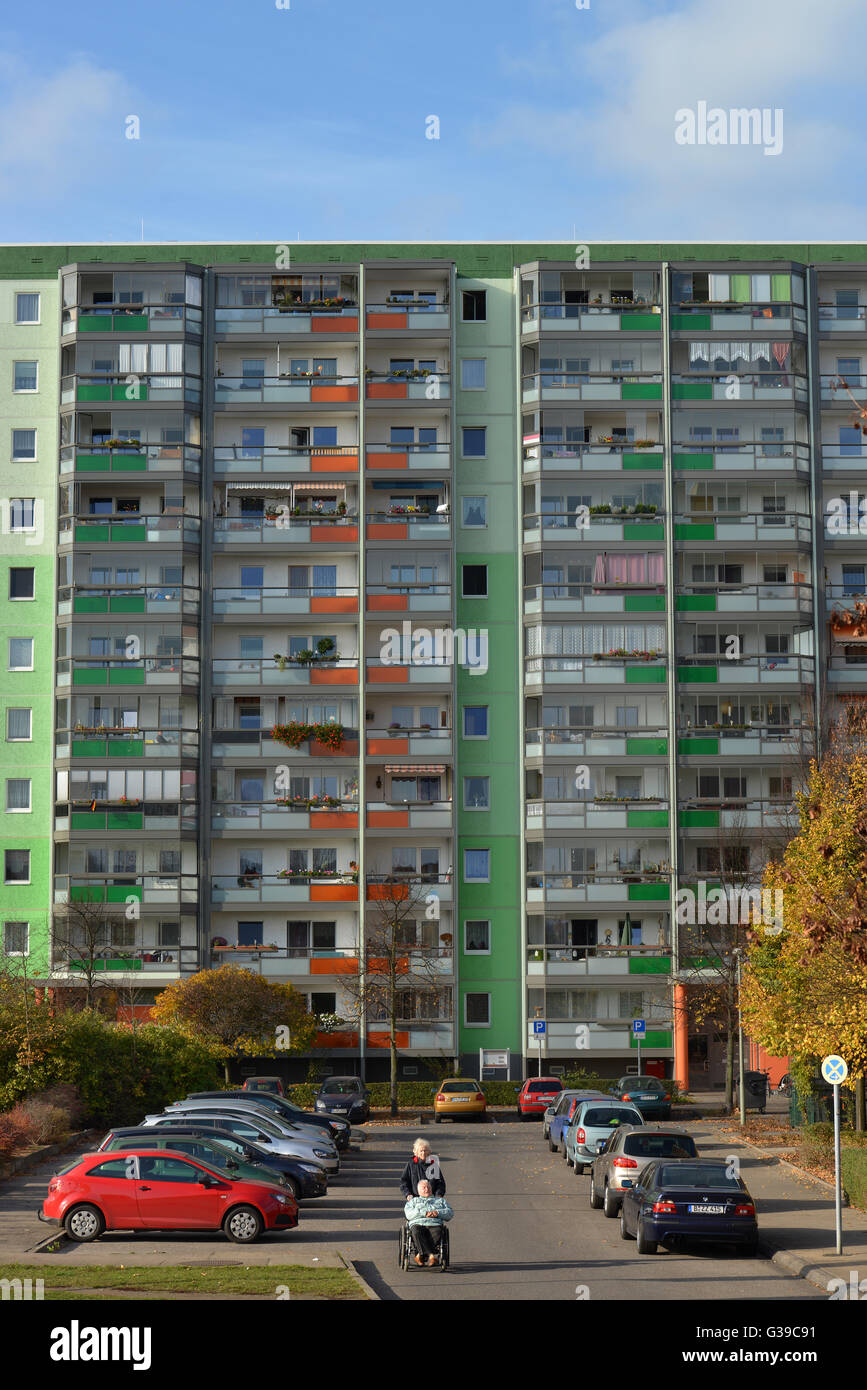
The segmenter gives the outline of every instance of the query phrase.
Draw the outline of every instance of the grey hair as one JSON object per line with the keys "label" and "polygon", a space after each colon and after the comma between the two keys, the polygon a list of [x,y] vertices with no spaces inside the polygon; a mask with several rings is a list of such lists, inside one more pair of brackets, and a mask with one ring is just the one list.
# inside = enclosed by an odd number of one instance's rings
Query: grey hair
{"label": "grey hair", "polygon": [[430,1152],[430,1145],[429,1141],[422,1137],[418,1137],[414,1142],[413,1147],[413,1153],[414,1155],[418,1153],[420,1147],[426,1147]]}

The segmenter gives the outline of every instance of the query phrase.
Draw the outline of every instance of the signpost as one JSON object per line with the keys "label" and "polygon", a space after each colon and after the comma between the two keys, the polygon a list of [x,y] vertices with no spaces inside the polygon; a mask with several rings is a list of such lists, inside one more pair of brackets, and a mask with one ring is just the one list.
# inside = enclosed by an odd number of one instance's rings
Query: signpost
{"label": "signpost", "polygon": [[632,1023],[632,1033],[636,1040],[638,1060],[638,1075],[641,1076],[641,1042],[643,1037],[646,1036],[646,1020],[635,1018]]}
{"label": "signpost", "polygon": [[546,1033],[546,1021],[539,1018],[533,1019],[533,1031],[538,1043],[539,1052],[538,1065],[538,1074],[541,1078],[542,1072],[542,1049],[543,1039]]}
{"label": "signpost", "polygon": [[842,1254],[842,1191],[841,1168],[840,1111],[840,1085],[848,1078],[848,1065],[840,1055],[830,1054],[823,1059],[821,1065],[821,1073],[824,1080],[833,1086],[834,1096],[834,1140],[835,1176],[836,1254]]}

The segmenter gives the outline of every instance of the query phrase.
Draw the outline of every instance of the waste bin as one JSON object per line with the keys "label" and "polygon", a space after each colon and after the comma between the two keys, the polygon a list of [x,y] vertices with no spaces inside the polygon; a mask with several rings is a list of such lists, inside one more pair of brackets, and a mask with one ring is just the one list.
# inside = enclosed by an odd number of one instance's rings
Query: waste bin
{"label": "waste bin", "polygon": [[767,1078],[764,1072],[750,1071],[744,1071],[744,1097],[745,1109],[757,1110],[764,1114],[767,1102]]}

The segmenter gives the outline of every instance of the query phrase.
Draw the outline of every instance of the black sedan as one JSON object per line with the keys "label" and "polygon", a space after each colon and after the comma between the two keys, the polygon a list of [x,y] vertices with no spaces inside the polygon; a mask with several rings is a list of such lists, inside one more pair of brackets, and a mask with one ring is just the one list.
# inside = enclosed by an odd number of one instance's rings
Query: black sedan
{"label": "black sedan", "polygon": [[638,1254],[656,1254],[658,1243],[666,1243],[676,1238],[736,1244],[747,1254],[755,1254],[758,1243],[758,1227],[755,1205],[743,1180],[732,1174],[727,1160],[697,1159],[657,1160],[647,1166],[634,1186],[623,1188],[619,1231],[622,1239],[636,1238]]}
{"label": "black sedan", "polygon": [[246,1102],[273,1111],[276,1117],[282,1116],[293,1123],[301,1124],[320,1129],[331,1137],[338,1151],[345,1151],[349,1146],[351,1132],[349,1121],[337,1116],[317,1115],[300,1107],[283,1097],[267,1092],[252,1092],[233,1090],[190,1093],[185,1100],[232,1100]]}
{"label": "black sedan", "polygon": [[343,1117],[351,1123],[361,1124],[370,1118],[370,1099],[368,1090],[360,1078],[352,1076],[333,1076],[327,1078],[322,1082],[314,1103],[316,1113]]}

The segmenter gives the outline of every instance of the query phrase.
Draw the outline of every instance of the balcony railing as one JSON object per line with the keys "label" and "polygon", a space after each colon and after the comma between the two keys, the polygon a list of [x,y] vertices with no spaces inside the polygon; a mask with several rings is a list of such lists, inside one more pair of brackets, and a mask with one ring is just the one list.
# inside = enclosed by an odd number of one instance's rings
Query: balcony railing
{"label": "balcony railing", "polygon": [[359,673],[359,657],[348,656],[307,664],[287,662],[283,670],[272,658],[215,658],[212,664],[213,678],[216,685],[249,684],[290,687],[305,686],[357,686]]}
{"label": "balcony railing", "polygon": [[550,533],[561,533],[551,537],[559,540],[566,539],[562,532],[571,533],[577,542],[613,542],[619,540],[663,540],[665,516],[659,509],[651,511],[638,511],[634,508],[617,512],[593,512],[592,507],[586,524],[582,524],[583,513],[530,512],[522,515],[524,537],[540,532],[545,539]]}
{"label": "balcony railing", "polygon": [[385,757],[389,759],[403,757],[430,758],[439,761],[452,755],[452,730],[448,728],[378,728],[368,727],[366,731],[366,747],[368,755]]}
{"label": "balcony railing", "polygon": [[341,798],[331,798],[336,804],[314,805],[309,798],[301,798],[296,801],[241,802],[216,802],[212,804],[212,825],[215,830],[277,830],[283,832],[323,828],[356,828],[358,824],[358,801]]}
{"label": "balcony railing", "polygon": [[524,332],[530,331],[538,324],[543,328],[553,321],[558,328],[593,332],[619,331],[634,332],[643,331],[659,332],[663,322],[660,306],[652,303],[619,303],[615,301],[581,304],[550,300],[542,303],[534,302],[522,306],[522,327]]}
{"label": "balcony railing", "polygon": [[52,961],[52,974],[65,973],[80,978],[90,974],[118,974],[169,975],[195,971],[198,967],[200,953],[196,944],[165,946],[152,942],[127,948],[119,945],[101,947],[92,953],[87,947],[82,947],[76,955],[74,946],[55,950]]}
{"label": "balcony railing", "polygon": [[62,729],[57,731],[55,737],[57,758],[63,760],[82,757],[129,759],[140,758],[155,758],[176,759],[180,757],[197,757],[199,747],[199,731],[195,729],[171,730],[132,729],[128,728],[112,729],[97,726],[88,728]]}
{"label": "balcony railing", "polygon": [[553,831],[577,829],[667,829],[669,822],[669,800],[653,797],[618,798],[613,794],[600,793],[585,800],[575,799],[528,799],[526,806],[526,829],[531,830],[549,829]]}
{"label": "balcony railing", "polygon": [[113,372],[70,373],[61,379],[61,403],[86,402],[106,402],[138,404],[144,402],[158,403],[175,402],[201,403],[201,377],[189,374],[160,372],[154,373],[123,373]]}
{"label": "balcony railing", "polygon": [[358,472],[358,444],[301,447],[271,445],[260,448],[240,445],[217,445],[214,449],[214,470],[216,475],[274,474],[283,476],[287,473],[300,476],[313,473],[338,474]]}
{"label": "balcony railing", "polygon": [[672,400],[712,400],[729,402],[736,406],[739,402],[755,400],[779,401],[790,400],[806,403],[808,399],[808,381],[806,375],[788,369],[775,371],[711,372],[672,372]]}
{"label": "balcony railing", "polygon": [[451,445],[443,440],[432,443],[411,443],[393,444],[389,442],[370,442],[365,445],[365,466],[368,471],[404,470],[442,473],[451,469]]}
{"label": "balcony railing", "polygon": [[215,874],[211,881],[211,899],[214,904],[229,903],[241,903],[247,905],[254,903],[268,903],[357,902],[359,894],[356,874],[348,869],[336,875],[298,874]]}
{"label": "balcony railing", "polygon": [[129,546],[146,543],[199,545],[201,518],[190,515],[149,515],[125,512],[98,515],[80,514],[60,516],[58,524],[60,545],[74,543],[85,545],[107,543]]}
{"label": "balcony railing", "polygon": [[214,542],[216,546],[272,544],[355,544],[358,540],[358,516],[350,511],[345,514],[323,512],[294,516],[287,504],[283,504],[283,510],[276,516],[219,516],[214,519]]}
{"label": "balcony railing", "polygon": [[619,584],[553,583],[524,585],[523,592],[525,612],[557,612],[610,613],[665,612],[665,586],[661,584],[633,583],[627,581]]}
{"label": "balcony railing", "polygon": [[116,448],[85,442],[77,445],[63,445],[60,450],[60,473],[79,472],[111,472],[115,473],[146,472],[173,473],[182,472],[197,476],[201,473],[201,448],[194,445],[167,445],[142,443],[139,448],[122,447]]}
{"label": "balcony railing", "polygon": [[702,829],[718,827],[731,830],[763,828],[778,829],[797,815],[793,798],[716,798],[684,797],[678,804],[678,821],[681,829],[695,828]]}
{"label": "balcony railing", "polygon": [[577,871],[551,872],[526,871],[526,898],[528,903],[538,904],[547,901],[553,903],[572,901],[603,904],[608,903],[649,902],[669,903],[671,895],[669,871],[648,872],[638,867],[619,871],[581,872]]}
{"label": "balcony railing", "polygon": [[366,607],[369,612],[450,612],[452,605],[452,592],[450,584],[374,584],[366,586]]}
{"label": "balcony railing", "polygon": [[328,333],[341,334],[358,332],[359,307],[356,303],[344,300],[342,304],[333,305],[302,303],[283,306],[254,306],[236,307],[217,305],[215,309],[215,330],[217,334],[283,333],[287,334]]}
{"label": "balcony railing", "polygon": [[829,304],[819,303],[819,331],[838,331],[858,333],[864,333],[867,322],[867,308],[862,305],[841,306]]}
{"label": "balcony railing", "polygon": [[735,686],[763,683],[815,685],[815,663],[811,657],[785,654],[748,655],[726,659],[724,655],[717,656],[697,656],[693,654],[677,655],[677,678],[680,683],[700,683]]}
{"label": "balcony railing", "polygon": [[140,831],[170,834],[195,833],[198,825],[198,810],[194,802],[184,804],[174,800],[170,802],[130,799],[126,803],[104,804],[92,810],[93,801],[58,804],[55,808],[55,830],[59,832],[80,831],[100,834],[113,831]]}
{"label": "balcony railing", "polygon": [[424,801],[389,801],[384,800],[368,801],[366,807],[367,825],[369,829],[381,828],[391,830],[408,829],[412,830],[427,829],[449,830],[452,826],[453,806],[451,799]]}
{"label": "balcony railing", "polygon": [[216,403],[248,406],[258,403],[324,403],[339,404],[358,401],[358,375],[352,373],[328,376],[313,373],[292,375],[288,373],[259,377],[246,377],[218,373],[214,385]]}
{"label": "balcony railing", "polygon": [[82,304],[64,307],[62,313],[62,336],[92,332],[120,332],[125,334],[153,331],[172,333],[189,332],[200,335],[202,330],[202,308],[190,305],[149,302],[131,305],[118,303]]}
{"label": "balcony railing", "polygon": [[735,512],[721,511],[717,502],[714,512],[702,514],[690,513],[675,513],[675,539],[700,541],[711,539],[719,541],[768,542],[778,545],[784,542],[809,544],[811,540],[811,517],[805,512]]}
{"label": "balcony railing", "polygon": [[614,684],[663,684],[666,680],[667,659],[664,653],[651,658],[580,655],[533,656],[525,657],[525,680],[527,685],[549,684],[553,685]]}
{"label": "balcony railing", "polygon": [[812,585],[806,581],[796,583],[696,584],[681,584],[677,586],[676,606],[679,613],[692,612],[756,612],[760,613],[777,612],[811,614],[813,607]]}
{"label": "balcony railing", "polygon": [[335,752],[321,747],[314,738],[301,743],[298,748],[287,749],[286,745],[272,738],[270,729],[235,729],[215,728],[212,735],[212,751],[214,756],[253,756],[278,757],[284,760],[290,757],[295,761],[300,757],[327,755],[331,756],[358,757],[358,729],[343,724],[344,735],[342,744]]}
{"label": "balcony railing", "polygon": [[[591,755],[595,751],[594,744],[600,744],[599,751],[602,756],[618,756],[620,749],[614,745],[626,745],[629,741],[637,740],[645,746],[649,740],[666,740],[668,735],[667,725],[647,725],[631,728],[619,726],[562,726],[555,728],[543,728],[528,726],[525,730],[525,740],[530,756],[530,747],[537,746],[547,752],[562,752],[568,757],[573,752],[584,751]],[[644,757],[650,750],[644,746],[641,751]],[[629,751],[624,746],[623,753]]]}
{"label": "balcony railing", "polygon": [[808,473],[810,465],[810,451],[808,443],[785,440],[771,443],[747,442],[736,444],[698,444],[694,441],[675,441],[673,445],[673,464],[676,471],[723,471],[788,472]]}
{"label": "balcony railing", "polygon": [[54,902],[59,903],[84,901],[123,905],[135,900],[145,907],[161,907],[185,904],[195,906],[198,901],[198,876],[194,874],[173,874],[143,873],[145,874],[115,875],[56,874],[54,878]]}
{"label": "balcony railing", "polygon": [[790,302],[741,302],[685,301],[671,305],[671,331],[769,332],[772,328],[775,332],[795,330],[806,333],[806,312],[804,307]]}
{"label": "balcony railing", "polygon": [[633,442],[580,444],[576,443],[544,442],[537,436],[525,436],[523,442],[523,466],[525,472],[541,470],[546,473],[580,471],[661,470],[663,466],[663,450],[661,444],[640,447]]}
{"label": "balcony railing", "polygon": [[199,613],[200,591],[194,586],[162,585],[154,583],[145,585],[99,586],[79,584],[61,586],[58,590],[58,615],[93,613],[152,613],[158,616],[181,613],[195,617]]}
{"label": "balcony railing", "polygon": [[197,657],[163,656],[149,656],[136,659],[114,658],[98,658],[76,655],[71,658],[57,658],[57,687],[73,685],[106,686],[154,685],[175,688],[182,686],[198,687],[199,679],[199,663]]}
{"label": "balcony railing", "polygon": [[365,379],[366,386],[365,393],[367,399],[388,401],[401,400],[435,403],[450,398],[451,377],[448,371],[437,372],[420,370],[405,374],[369,369]]}
{"label": "balcony railing", "polygon": [[671,945],[624,944],[568,946],[528,946],[526,951],[527,973],[536,975],[550,973],[557,976],[577,974],[592,975],[669,974],[671,962]]}
{"label": "balcony railing", "polygon": [[243,615],[266,614],[357,613],[359,604],[359,590],[357,586],[319,586],[306,588],[254,587],[218,587],[213,590],[214,613]]}
{"label": "balcony railing", "polygon": [[573,373],[557,371],[545,371],[525,374],[522,379],[522,398],[526,403],[541,399],[560,403],[573,400],[662,400],[662,374],[658,371]]}

